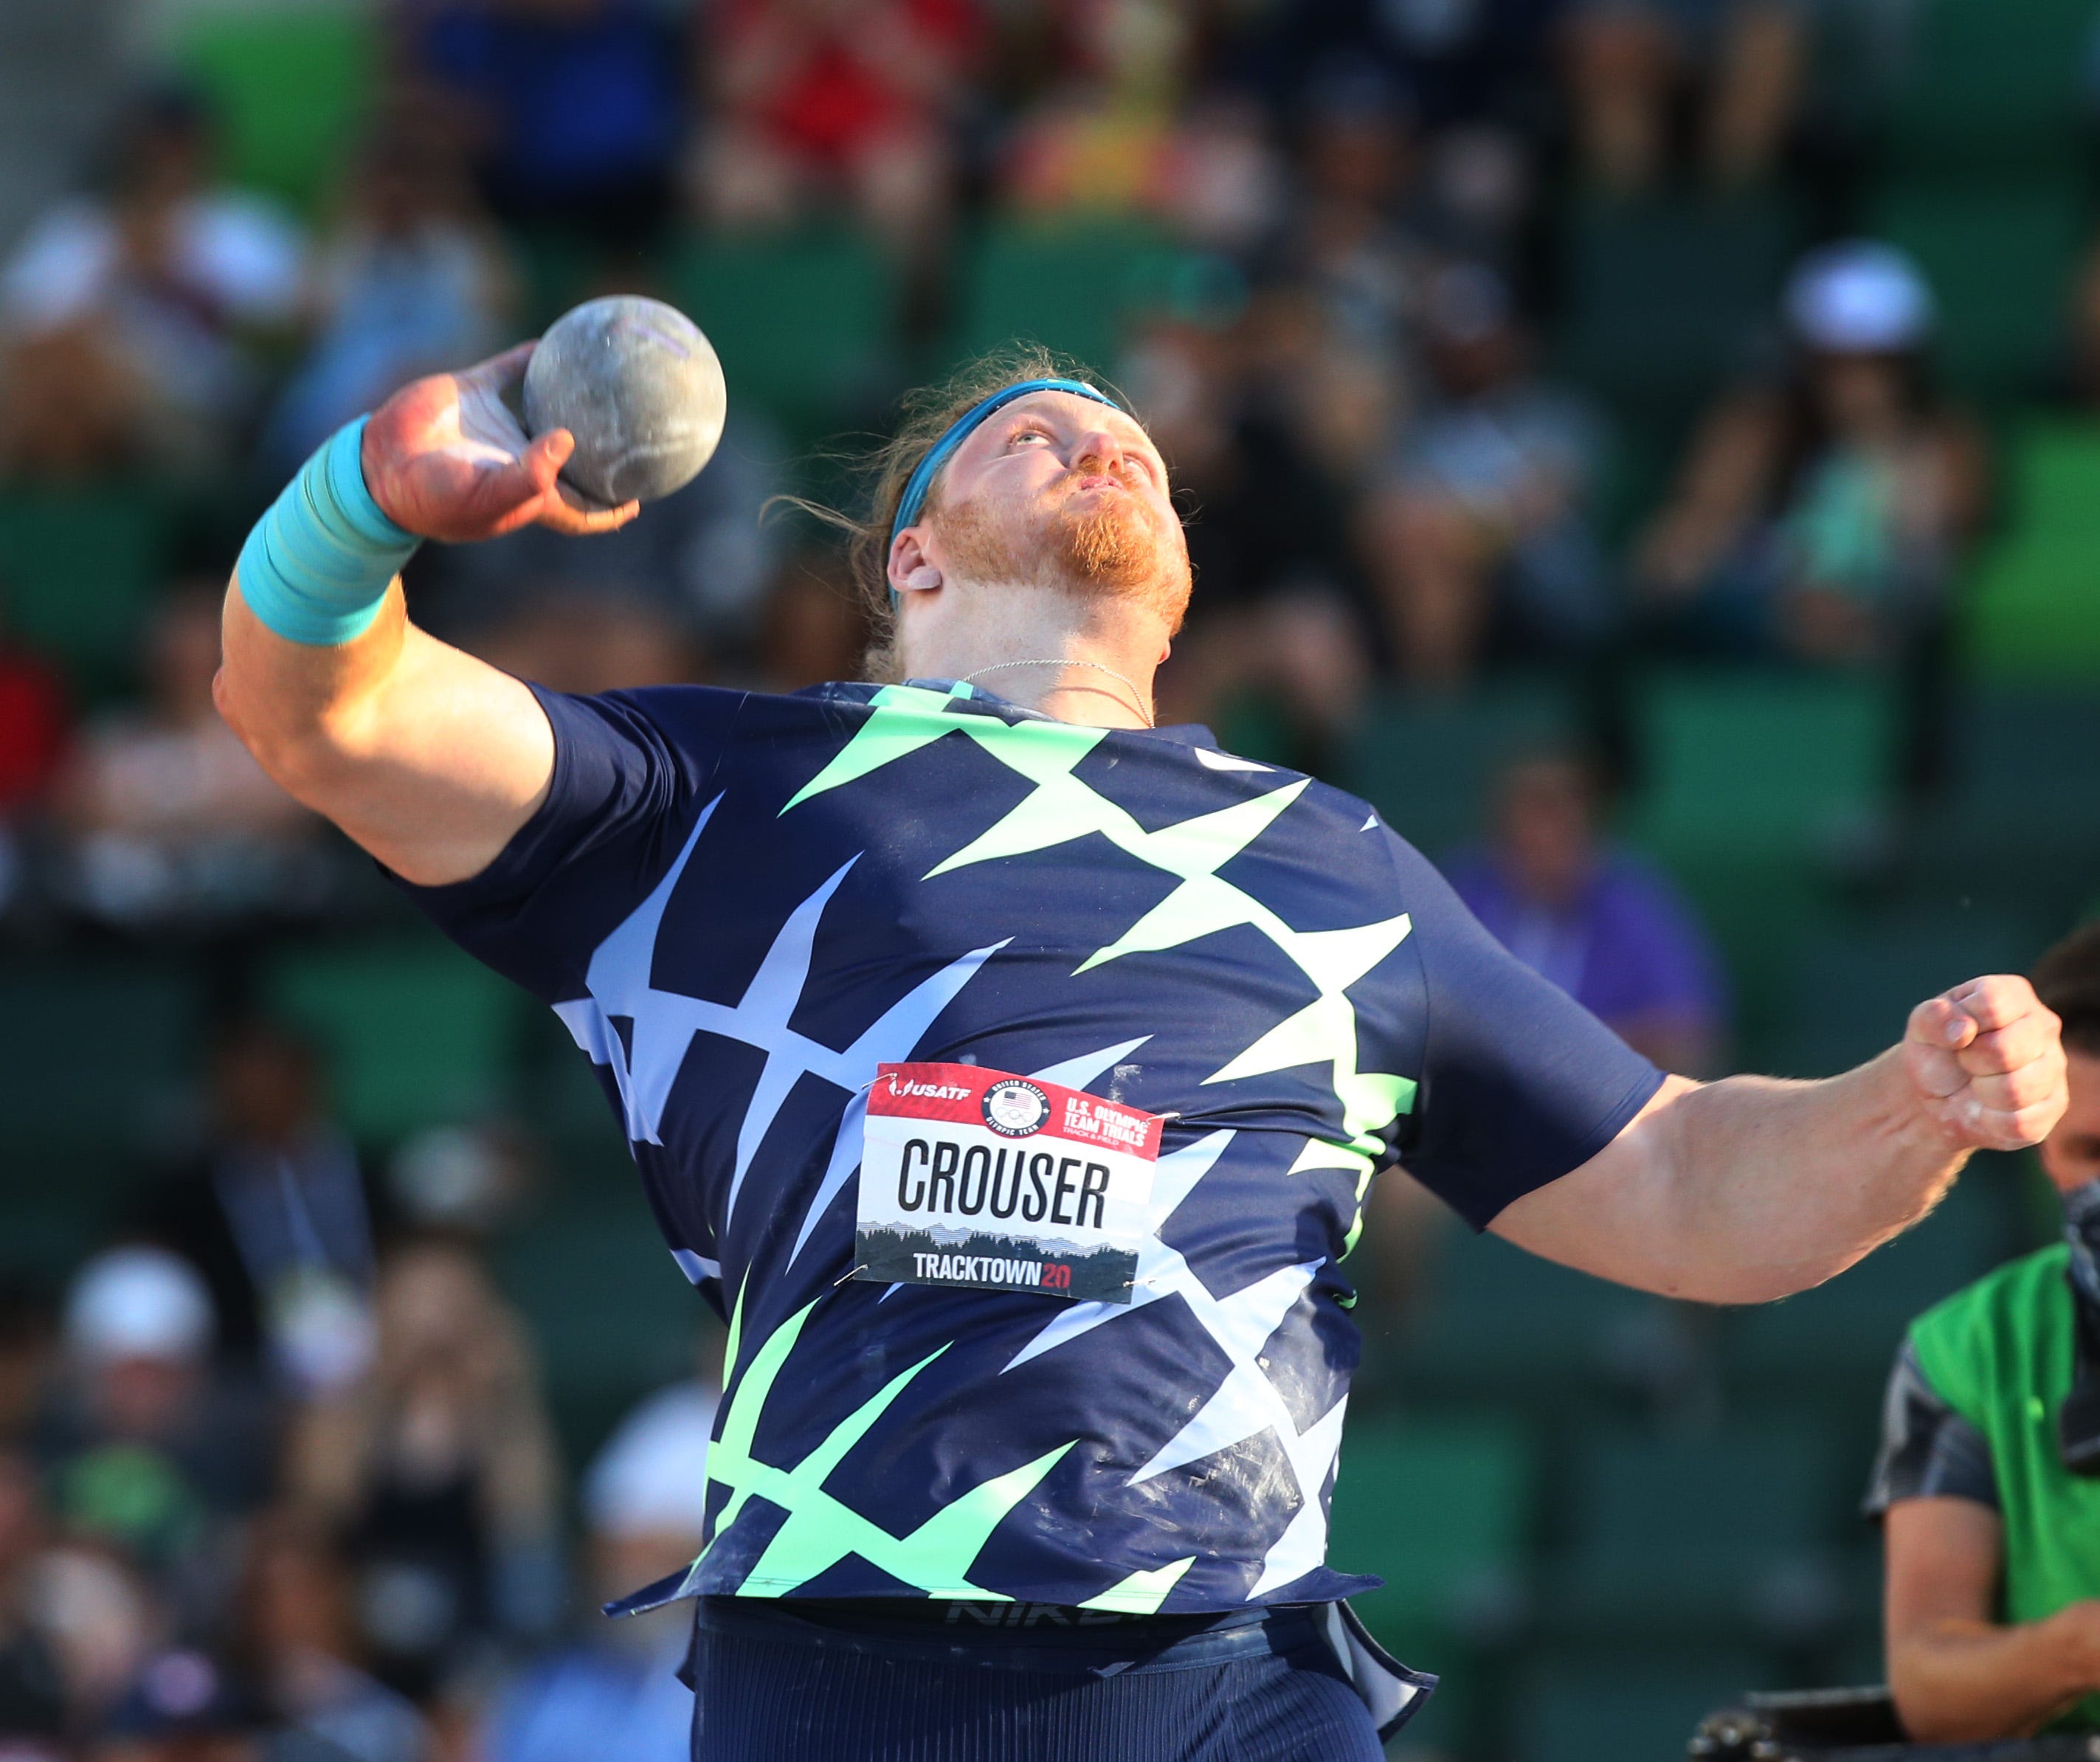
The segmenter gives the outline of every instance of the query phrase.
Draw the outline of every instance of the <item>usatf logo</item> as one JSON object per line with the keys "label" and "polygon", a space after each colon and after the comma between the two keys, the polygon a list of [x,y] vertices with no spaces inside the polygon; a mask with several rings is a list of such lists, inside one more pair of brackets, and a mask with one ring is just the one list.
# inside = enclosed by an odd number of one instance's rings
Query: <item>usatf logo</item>
{"label": "usatf logo", "polygon": [[987,1127],[1004,1137],[1017,1137],[1030,1135],[1040,1129],[1049,1116],[1050,1106],[1046,1093],[1030,1081],[1010,1078],[994,1084],[986,1091],[982,1102],[982,1114]]}

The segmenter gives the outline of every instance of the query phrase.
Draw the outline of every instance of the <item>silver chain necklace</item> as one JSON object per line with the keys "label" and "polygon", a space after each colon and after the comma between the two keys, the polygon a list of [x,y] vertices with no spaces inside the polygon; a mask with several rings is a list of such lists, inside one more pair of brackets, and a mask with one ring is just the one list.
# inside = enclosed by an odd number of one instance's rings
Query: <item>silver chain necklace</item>
{"label": "silver chain necklace", "polygon": [[1004,662],[991,665],[962,677],[960,683],[971,683],[985,674],[998,671],[1025,667],[1089,668],[1108,674],[1124,685],[1132,693],[1132,706],[1143,718],[1146,729],[1156,727],[1156,723],[1145,704],[1145,695],[1129,678],[1115,669],[1096,661],[1082,659],[1057,660],[1045,659]]}

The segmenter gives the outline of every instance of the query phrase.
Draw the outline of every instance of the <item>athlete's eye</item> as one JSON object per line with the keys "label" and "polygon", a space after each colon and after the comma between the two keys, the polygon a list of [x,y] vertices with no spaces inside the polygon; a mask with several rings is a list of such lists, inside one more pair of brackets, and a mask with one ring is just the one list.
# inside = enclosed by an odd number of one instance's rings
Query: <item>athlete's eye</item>
{"label": "athlete's eye", "polygon": [[1011,439],[1009,445],[1017,445],[1025,441],[1035,440],[1048,443],[1050,438],[1047,431],[1039,428],[1029,427],[1017,431]]}

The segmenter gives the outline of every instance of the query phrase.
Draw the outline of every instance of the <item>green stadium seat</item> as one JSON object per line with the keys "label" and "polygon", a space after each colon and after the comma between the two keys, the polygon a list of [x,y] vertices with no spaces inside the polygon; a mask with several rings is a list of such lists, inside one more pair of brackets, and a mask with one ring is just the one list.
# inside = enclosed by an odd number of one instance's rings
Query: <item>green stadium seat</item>
{"label": "green stadium seat", "polygon": [[219,122],[223,170],[233,180],[311,212],[327,194],[373,99],[382,56],[377,7],[320,2],[293,7],[232,7],[201,12],[186,20],[174,50],[175,64],[210,99]]}
{"label": "green stadium seat", "polygon": [[1627,415],[1683,418],[1737,364],[1747,342],[1771,325],[1783,274],[1794,252],[1799,231],[1789,205],[1766,195],[1747,195],[1731,200],[1658,198],[1631,201],[1596,197],[1577,201],[1567,212],[1559,245],[1564,314],[1555,351],[1564,370],[1602,392]]}
{"label": "green stadium seat", "polygon": [[1780,1417],[1683,1436],[1603,1427],[1579,1433],[1569,1447],[1565,1477],[1565,1543],[1546,1561],[1548,1627],[1571,1637],[1701,1635],[1736,1643],[1784,1643],[1820,1635],[1835,1618],[1839,1590],[1831,1546],[1841,1503],[1833,1455],[1820,1428]]}
{"label": "green stadium seat", "polygon": [[16,485],[0,489],[0,619],[64,666],[79,687],[91,695],[108,691],[134,666],[145,607],[165,567],[170,514],[164,497],[148,485],[104,484],[79,488],[48,488]]}
{"label": "green stadium seat", "polygon": [[1867,231],[1913,254],[1934,291],[1939,308],[1937,355],[1953,386],[1979,399],[2001,400],[2031,392],[2043,380],[2061,347],[2064,311],[2074,267],[2088,233],[2082,192],[2075,181],[2067,176],[1948,185],[1921,183],[1886,187],[1869,204]]}
{"label": "green stadium seat", "polygon": [[1384,1588],[1352,1598],[1352,1607],[1393,1655],[1445,1678],[1434,1699],[1410,1724],[1404,1742],[1409,1753],[1480,1754],[1482,1728],[1490,1715],[1498,1654],[1522,1610],[1527,1556],[1538,1502],[1536,1451],[1527,1431],[1507,1417],[1412,1415],[1401,1420],[1359,1414],[1348,1426],[1335,1490],[1328,1559],[1341,1571],[1374,1573],[1387,1579]]}
{"label": "green stadium seat", "polygon": [[2093,11],[2087,0],[1915,0],[1907,12],[1900,65],[1882,117],[1882,158],[1890,166],[1908,173],[2006,174],[2061,169],[2078,154]]}
{"label": "green stadium seat", "polygon": [[967,249],[962,270],[954,352],[973,355],[1018,341],[1039,343],[1072,357],[1096,373],[1113,372],[1121,351],[1127,325],[1134,313],[1172,304],[1193,258],[1151,228],[1137,223],[1109,221],[1031,222],[995,220]]}
{"label": "green stadium seat", "polygon": [[1413,1416],[1405,1420],[1357,1420],[1347,1430],[1333,1500],[1329,1559],[1342,1571],[1374,1573],[1388,1580],[1384,1588],[1352,1601],[1369,1626],[1397,1648],[1423,1630],[1462,1636],[1493,1623],[1521,1576],[1536,1506],[1537,1466],[1530,1439],[1520,1426],[1506,1418]]}
{"label": "green stadium seat", "polygon": [[196,974],[181,961],[135,956],[121,961],[84,955],[61,960],[15,955],[0,966],[0,1274],[62,1274],[105,1239],[137,1168],[191,1093],[202,1011]]}
{"label": "green stadium seat", "polygon": [[1908,1324],[1924,1309],[1983,1274],[2018,1249],[2017,1165],[1979,1158],[1930,1219],[1825,1284],[1780,1302],[1740,1309],[1727,1317],[1723,1345],[1723,1362],[1732,1384],[1793,1402],[1817,1393],[1847,1405],[1859,1427],[1870,1428],[1878,1411],[1877,1393]]}
{"label": "green stadium seat", "polygon": [[854,232],[838,228],[785,237],[689,237],[675,246],[665,268],[674,299],[706,332],[721,359],[731,400],[750,399],[800,436],[836,423],[865,404],[871,391],[886,390],[887,360],[893,350],[899,291],[893,270],[873,244]]}
{"label": "green stadium seat", "polygon": [[1674,670],[1652,675],[1637,692],[1635,712],[1642,787],[1629,812],[1629,829],[1645,845],[1670,858],[1812,857],[1833,837],[1876,816],[1893,779],[1897,731],[1895,700],[1889,681],[1868,675]]}
{"label": "green stadium seat", "polygon": [[2032,426],[2010,446],[2008,529],[1979,558],[1966,595],[1966,647],[1978,673],[1989,679],[2010,684],[2100,683],[2100,424],[2058,422]]}
{"label": "green stadium seat", "polygon": [[1395,1373],[1403,1397],[1460,1402],[1505,1400],[1566,1406],[1603,1390],[1643,1385],[1657,1353],[1676,1350],[1676,1318],[1665,1301],[1540,1259],[1491,1234],[1477,1234],[1454,1221],[1445,1226],[1423,1276],[1426,1287],[1404,1314]]}
{"label": "green stadium seat", "polygon": [[1560,682],[1514,679],[1489,683],[1459,696],[1388,696],[1373,705],[1343,761],[1343,785],[1369,800],[1401,836],[1435,855],[1481,834],[1494,774],[1507,761],[1527,750],[1567,744],[1580,733],[1577,705]]}
{"label": "green stadium seat", "polygon": [[1950,757],[1946,787],[1919,828],[1908,851],[1907,894],[1933,907],[2003,912],[2053,933],[2073,923],[2091,901],[2100,869],[2100,819],[2089,808],[2100,797],[2100,694],[1995,684],[1965,690],[1948,708]]}
{"label": "green stadium seat", "polygon": [[509,1098],[523,994],[432,934],[377,946],[332,947],[288,952],[269,969],[264,987],[267,1002],[312,1032],[329,1057],[335,1100],[351,1133],[367,1143],[391,1141],[425,1125],[459,1119]]}
{"label": "green stadium seat", "polygon": [[10,958],[0,978],[0,1120],[6,1121],[10,1148],[24,1137],[88,1142],[138,1137],[157,1110],[179,1098],[191,1075],[201,1009],[194,975],[182,964],[143,959],[118,962],[82,956],[63,961]]}
{"label": "green stadium seat", "polygon": [[1768,1669],[1756,1654],[1745,1651],[1694,1651],[1630,1657],[1617,1652],[1586,1651],[1555,1655],[1524,1672],[1515,1689],[1508,1752],[1533,1762],[1674,1762],[1684,1755],[1692,1736],[1702,1717],[1768,1680]]}
{"label": "green stadium seat", "polygon": [[670,1258],[631,1172],[624,1186],[566,1193],[500,1245],[494,1261],[499,1282],[532,1328],[565,1455],[572,1464],[586,1462],[633,1402],[667,1382],[693,1374],[705,1305]]}

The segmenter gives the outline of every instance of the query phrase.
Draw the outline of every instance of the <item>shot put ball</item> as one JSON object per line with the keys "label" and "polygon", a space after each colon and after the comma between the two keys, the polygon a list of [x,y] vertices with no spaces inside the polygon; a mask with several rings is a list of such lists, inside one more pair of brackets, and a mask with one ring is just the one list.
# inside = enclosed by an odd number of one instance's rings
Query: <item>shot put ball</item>
{"label": "shot put ball", "polygon": [[685,485],[708,463],[719,441],[726,415],[726,391],[720,362],[707,338],[686,315],[658,300],[623,295],[593,299],[569,311],[546,331],[527,365],[522,392],[526,427],[532,436],[565,427],[575,436],[576,450],[561,473],[562,480],[592,501],[607,506],[663,497]]}

